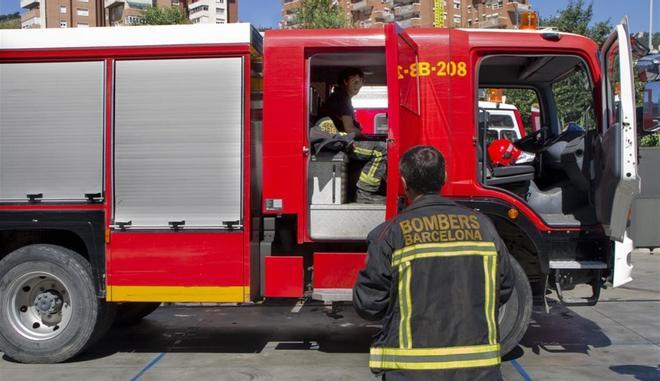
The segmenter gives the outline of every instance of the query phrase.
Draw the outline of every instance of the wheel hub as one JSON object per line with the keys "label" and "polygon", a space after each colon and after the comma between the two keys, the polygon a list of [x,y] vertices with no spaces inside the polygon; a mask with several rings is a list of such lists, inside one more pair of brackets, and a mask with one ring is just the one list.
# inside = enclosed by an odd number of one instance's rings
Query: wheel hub
{"label": "wheel hub", "polygon": [[37,295],[34,302],[34,306],[38,312],[42,315],[51,315],[59,313],[62,309],[63,301],[62,297],[60,293],[54,290],[48,290],[48,291],[41,293]]}
{"label": "wheel hub", "polygon": [[8,288],[8,303],[7,307],[9,322],[16,332],[26,338],[35,341],[52,339],[65,330],[71,320],[72,314],[72,303],[70,293],[65,283],[52,273],[40,271],[26,273],[11,281]]}

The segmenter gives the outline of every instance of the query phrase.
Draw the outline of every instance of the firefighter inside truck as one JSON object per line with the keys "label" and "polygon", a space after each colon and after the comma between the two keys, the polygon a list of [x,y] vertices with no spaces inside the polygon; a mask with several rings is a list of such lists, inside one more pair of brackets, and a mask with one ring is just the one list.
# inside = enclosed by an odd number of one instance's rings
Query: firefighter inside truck
{"label": "firefighter inside truck", "polygon": [[[309,211],[310,231],[312,239],[364,239],[370,228],[385,220],[385,206],[381,203],[361,203],[357,196],[358,190],[356,186],[366,162],[357,160],[350,160],[346,152],[324,149],[318,152],[313,149],[309,157],[307,174],[308,180],[307,195]],[[312,53],[307,57],[308,79],[308,132],[322,115],[322,107],[334,90],[340,73],[349,68],[360,68],[364,74],[362,90],[386,86],[385,55],[381,48],[369,51],[354,52],[330,52]],[[374,123],[361,124],[361,132],[356,140],[364,140],[370,143],[381,142],[384,148],[387,135],[387,117],[380,113],[374,117]],[[387,187],[382,180],[378,194],[384,195]],[[362,110],[353,103],[356,113]]]}
{"label": "firefighter inside truck", "polygon": [[[590,204],[591,180],[596,151],[593,144],[598,135],[596,128],[594,88],[592,77],[585,63],[578,56],[560,55],[495,55],[484,58],[479,66],[479,89],[502,88],[507,103],[519,103],[527,135],[508,147],[502,142],[489,143],[487,131],[489,112],[481,107],[478,111],[477,125],[479,141],[477,174],[482,184],[507,191],[521,198],[550,225],[573,226],[590,225],[596,223],[595,209]],[[541,126],[536,130],[532,129],[531,104],[541,105]],[[517,164],[515,158],[521,151],[536,154],[532,163]],[[581,106],[577,112],[575,105],[577,101]],[[501,144],[497,148],[491,144]]]}

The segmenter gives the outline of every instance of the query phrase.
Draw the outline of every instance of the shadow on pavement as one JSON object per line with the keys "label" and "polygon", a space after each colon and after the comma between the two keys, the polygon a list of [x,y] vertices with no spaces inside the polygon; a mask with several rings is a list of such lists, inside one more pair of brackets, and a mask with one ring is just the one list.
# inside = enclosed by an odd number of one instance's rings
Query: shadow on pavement
{"label": "shadow on pavement", "polygon": [[609,369],[621,375],[630,375],[634,376],[636,380],[647,381],[655,381],[660,380],[660,365],[654,368],[650,366],[636,365],[621,365],[617,366],[610,366]]}
{"label": "shadow on pavement", "polygon": [[532,314],[532,318],[528,330],[519,344],[530,349],[533,353],[539,354],[541,350],[551,353],[577,353],[588,354],[590,348],[597,348],[606,347],[612,344],[610,340],[603,332],[600,326],[555,301],[549,300],[550,312],[546,313],[544,307],[535,307]]}
{"label": "shadow on pavement", "polygon": [[258,353],[299,349],[307,349],[330,353],[368,353],[373,336],[378,332],[378,328],[360,319],[351,308],[330,311],[321,306],[308,307],[300,313],[291,313],[291,306],[268,306],[214,307],[162,307],[136,325],[127,327],[113,327],[104,338],[80,356],[73,358],[72,362],[88,361],[109,356],[115,353],[158,353],[162,352],[175,353]]}

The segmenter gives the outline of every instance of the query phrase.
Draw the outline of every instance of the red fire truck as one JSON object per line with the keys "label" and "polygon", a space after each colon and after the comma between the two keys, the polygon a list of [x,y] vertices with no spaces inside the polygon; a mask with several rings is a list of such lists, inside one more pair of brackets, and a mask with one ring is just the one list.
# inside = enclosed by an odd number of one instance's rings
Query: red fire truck
{"label": "red fire truck", "polygon": [[[435,146],[446,155],[448,166],[443,195],[490,216],[515,258],[516,288],[513,297],[499,312],[504,353],[514,347],[525,332],[531,312],[532,290],[540,295],[553,288],[565,303],[596,303],[601,285],[617,271],[630,271],[625,254],[615,250],[613,240],[622,240],[632,199],[638,190],[633,83],[627,25],[619,25],[602,49],[585,37],[551,31],[511,31],[440,29],[401,30],[395,23],[370,30],[272,30],[262,36],[248,24],[0,31],[0,351],[21,362],[60,362],[75,356],[100,338],[115,319],[140,319],[163,302],[249,302],[272,298],[313,298],[327,303],[349,301],[356,274],[364,264],[367,232],[403,207],[397,162],[403,151],[421,143]],[[342,67],[362,67],[368,85],[388,87],[386,133],[366,137],[387,142],[388,158],[385,205],[355,203],[354,176],[360,164],[348,161],[342,152],[314,151],[307,134]],[[517,143],[537,156],[532,164],[494,167],[485,154],[487,114],[478,108],[479,88],[524,88],[537,100],[542,128]],[[567,78],[576,82],[590,104],[582,131],[566,130],[555,87]],[[592,292],[580,300],[570,299],[566,290],[577,284],[591,284]]]}

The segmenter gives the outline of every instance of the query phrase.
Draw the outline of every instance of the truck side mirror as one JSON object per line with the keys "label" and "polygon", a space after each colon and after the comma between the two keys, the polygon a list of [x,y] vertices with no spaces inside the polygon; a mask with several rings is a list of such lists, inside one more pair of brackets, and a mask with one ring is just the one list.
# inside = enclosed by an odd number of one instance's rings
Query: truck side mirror
{"label": "truck side mirror", "polygon": [[641,122],[643,135],[660,131],[660,81],[656,81],[654,82],[649,82],[645,85],[643,99],[642,121]]}

